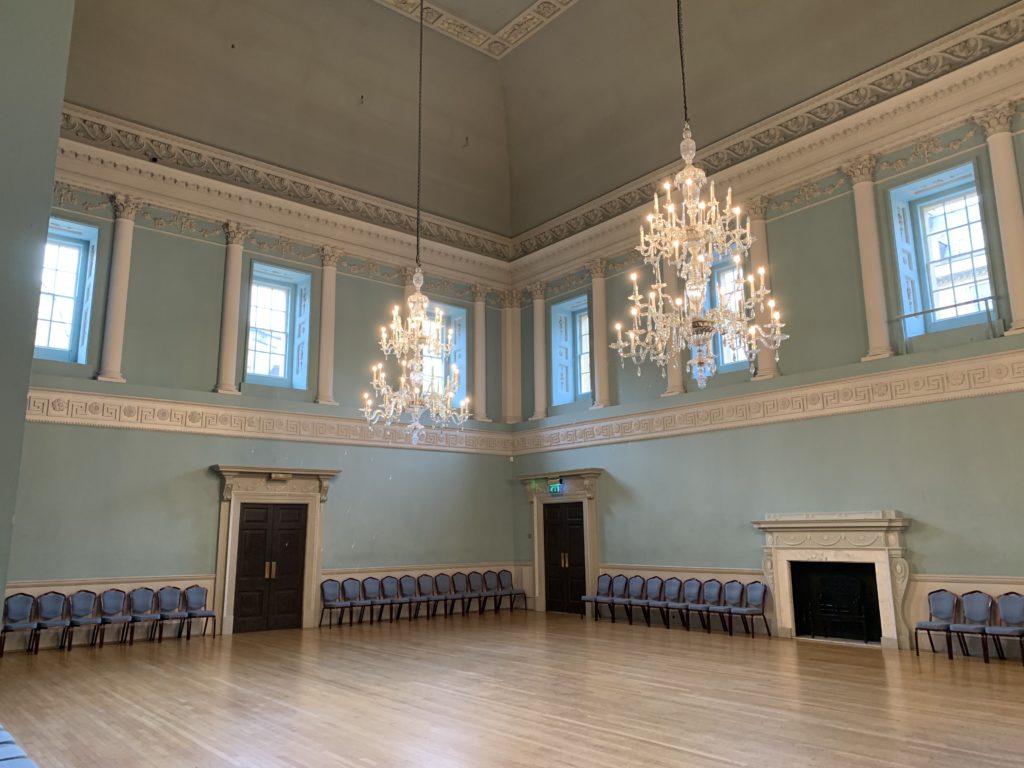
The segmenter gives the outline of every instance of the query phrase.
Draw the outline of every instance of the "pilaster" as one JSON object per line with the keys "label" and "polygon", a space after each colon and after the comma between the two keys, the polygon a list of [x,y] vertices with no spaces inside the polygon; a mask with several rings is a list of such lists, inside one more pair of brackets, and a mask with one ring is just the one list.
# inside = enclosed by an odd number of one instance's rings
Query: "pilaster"
{"label": "pilaster", "polygon": [[537,282],[528,287],[533,303],[533,352],[534,384],[533,389],[534,411],[531,420],[541,419],[547,417],[547,371],[548,349],[545,294],[547,284],[543,282]]}
{"label": "pilaster", "polygon": [[591,354],[594,382],[594,400],[592,408],[597,409],[610,405],[608,352],[609,348],[607,335],[608,331],[606,288],[606,278],[607,262],[601,258],[586,264],[591,276],[591,327],[592,339]]}
{"label": "pilaster", "polygon": [[318,385],[316,402],[325,405],[338,405],[333,396],[336,303],[337,265],[340,255],[337,250],[329,246],[321,246],[318,250],[322,266],[320,321],[319,334]]}

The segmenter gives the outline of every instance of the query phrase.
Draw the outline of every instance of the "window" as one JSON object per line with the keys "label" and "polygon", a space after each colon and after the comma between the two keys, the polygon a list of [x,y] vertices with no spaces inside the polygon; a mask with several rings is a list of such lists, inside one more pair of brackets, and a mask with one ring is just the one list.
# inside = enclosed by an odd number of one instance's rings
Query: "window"
{"label": "window", "polygon": [[972,164],[965,164],[894,189],[890,192],[902,324],[907,337],[983,321],[989,311],[995,311],[981,206]]}
{"label": "window", "polygon": [[467,336],[466,332],[467,320],[467,313],[466,309],[433,302],[428,308],[429,319],[427,329],[432,333],[436,331],[434,308],[440,309],[442,313],[441,321],[444,337],[451,335],[452,348],[447,367],[440,356],[424,355],[424,378],[426,386],[434,386],[441,392],[452,377],[451,365],[457,365],[459,372],[459,383],[454,395],[454,403],[458,406],[466,397],[467,388],[466,379],[467,375],[466,360]]}
{"label": "window", "polygon": [[[736,278],[736,267],[731,259],[724,259],[715,263],[712,269],[712,282],[714,290],[710,291],[707,300],[709,308],[719,307],[719,302],[725,302],[730,309],[737,312],[741,310],[744,295],[743,286],[738,284]],[[729,344],[723,344],[721,335],[717,333],[714,337],[714,352],[718,361],[717,368],[725,371],[738,369],[747,365],[746,351],[742,345],[736,348]]]}
{"label": "window", "polygon": [[246,354],[246,382],[302,389],[306,389],[309,339],[309,311],[311,279],[308,274],[260,263],[253,263],[249,300],[249,313]]}
{"label": "window", "polygon": [[[591,357],[589,309],[586,295],[552,305],[551,311],[551,339],[552,405],[565,405],[591,393]],[[535,329],[534,333],[542,333],[543,329]]]}
{"label": "window", "polygon": [[95,255],[98,230],[75,222],[51,218],[44,253],[35,343],[35,357],[84,364],[87,358],[88,330],[95,274]]}

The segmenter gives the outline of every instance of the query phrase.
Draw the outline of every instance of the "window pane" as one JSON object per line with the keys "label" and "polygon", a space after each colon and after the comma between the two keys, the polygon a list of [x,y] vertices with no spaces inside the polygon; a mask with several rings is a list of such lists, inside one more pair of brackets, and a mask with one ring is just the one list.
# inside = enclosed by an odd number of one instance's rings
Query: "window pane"
{"label": "window pane", "polygon": [[70,339],[71,335],[71,325],[68,323],[59,323],[55,322],[50,324],[50,329],[49,340],[47,346],[51,348],[65,350],[70,350],[71,343]]}
{"label": "window pane", "polygon": [[73,274],[77,274],[80,249],[76,247],[67,245],[61,245],[59,249],[57,269],[66,272]]}
{"label": "window pane", "polygon": [[950,229],[967,224],[967,211],[963,204],[962,198],[955,204],[946,205],[946,226]]}
{"label": "window pane", "polygon": [[53,306],[52,317],[54,321],[70,324],[73,322],[74,316],[75,302],[73,298],[68,298],[55,296],[53,300]]}
{"label": "window pane", "polygon": [[945,229],[945,220],[941,207],[936,207],[932,206],[924,209],[923,214],[925,222],[926,233],[929,234],[939,232]]}
{"label": "window pane", "polygon": [[944,231],[942,233],[934,235],[928,237],[927,245],[928,253],[928,261],[933,262],[945,258],[949,255],[948,236]]}
{"label": "window pane", "polygon": [[952,255],[959,255],[971,252],[971,244],[970,231],[966,225],[949,230],[949,242]]}
{"label": "window pane", "polygon": [[250,293],[249,334],[247,346],[247,373],[278,378],[288,378],[289,335],[288,312],[292,291],[290,287],[253,280]]}
{"label": "window pane", "polygon": [[48,345],[49,331],[49,321],[41,319],[37,323],[37,328],[35,342],[35,346],[40,347],[44,347]]}
{"label": "window pane", "polygon": [[38,318],[46,320],[50,319],[52,311],[52,303],[53,299],[51,295],[44,293],[40,295],[40,301],[38,314]]}

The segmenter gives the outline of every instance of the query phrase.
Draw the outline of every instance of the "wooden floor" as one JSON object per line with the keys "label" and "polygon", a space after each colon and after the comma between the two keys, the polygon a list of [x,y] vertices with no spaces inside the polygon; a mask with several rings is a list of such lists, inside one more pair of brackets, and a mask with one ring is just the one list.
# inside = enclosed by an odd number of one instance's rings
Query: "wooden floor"
{"label": "wooden floor", "polygon": [[1021,766],[1024,762],[1024,671],[1018,663],[958,659],[815,642],[741,637],[583,621],[575,617],[516,612],[436,621],[274,632],[99,649],[79,648],[69,655],[45,650],[33,658],[16,651],[0,659],[0,719],[43,768],[346,766],[494,768],[508,766],[664,767],[741,766],[973,766]]}

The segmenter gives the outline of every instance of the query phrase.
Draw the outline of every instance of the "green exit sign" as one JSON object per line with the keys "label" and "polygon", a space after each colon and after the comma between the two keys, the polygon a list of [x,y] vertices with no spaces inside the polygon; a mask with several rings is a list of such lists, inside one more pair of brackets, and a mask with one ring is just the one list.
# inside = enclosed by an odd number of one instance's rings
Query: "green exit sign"
{"label": "green exit sign", "polygon": [[548,490],[550,495],[562,495],[565,491],[565,485],[561,482],[549,482]]}

